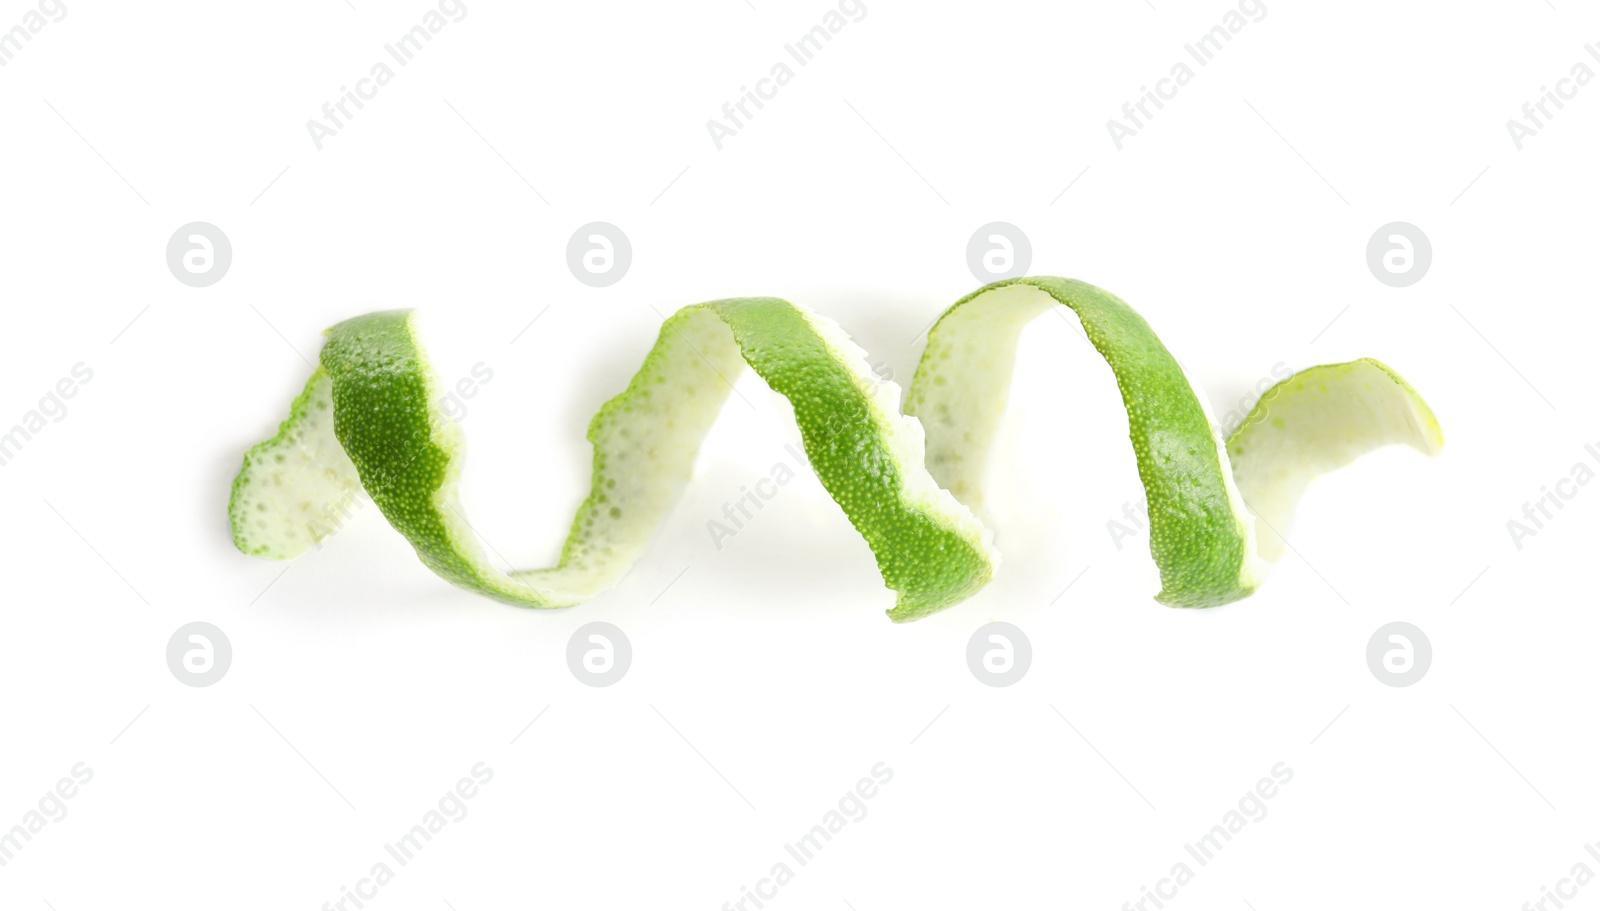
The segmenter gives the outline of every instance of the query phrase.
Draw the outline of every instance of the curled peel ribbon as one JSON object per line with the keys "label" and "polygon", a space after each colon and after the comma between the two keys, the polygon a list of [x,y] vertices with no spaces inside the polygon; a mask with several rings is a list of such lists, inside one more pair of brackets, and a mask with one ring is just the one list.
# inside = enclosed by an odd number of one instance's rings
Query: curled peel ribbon
{"label": "curled peel ribbon", "polygon": [[603,405],[588,427],[594,454],[590,494],[578,510],[556,567],[505,572],[488,560],[462,511],[457,487],[465,458],[462,431],[438,411],[439,389],[408,311],[373,312],[332,326],[314,373],[275,436],[249,449],[233,485],[230,514],[235,544],[245,554],[292,559],[335,531],[350,503],[365,492],[434,573],[461,587],[510,604],[541,609],[574,606],[616,583],[642,554],[689,482],[699,446],[746,365],[791,402],[810,465],[872,550],[887,586],[899,594],[891,619],[915,620],[969,598],[991,580],[998,562],[991,531],[977,518],[992,443],[1009,393],[1017,343],[1024,325],[1053,306],[1069,307],[1112,370],[1128,413],[1131,440],[1148,503],[1151,551],[1163,581],[1157,601],[1180,607],[1211,607],[1243,598],[1259,587],[1264,560],[1277,560],[1294,507],[1311,480],[1381,446],[1401,442],[1431,456],[1443,446],[1439,424],[1421,396],[1392,369],[1370,358],[1309,368],[1271,387],[1232,436],[1224,441],[1191,381],[1145,320],[1120,298],[1081,281],[1031,276],[987,285],[951,306],[932,327],[901,414],[898,386],[879,380],[849,337],[830,319],[777,298],[737,298],[684,307],[666,320],[652,350],[626,389]]}

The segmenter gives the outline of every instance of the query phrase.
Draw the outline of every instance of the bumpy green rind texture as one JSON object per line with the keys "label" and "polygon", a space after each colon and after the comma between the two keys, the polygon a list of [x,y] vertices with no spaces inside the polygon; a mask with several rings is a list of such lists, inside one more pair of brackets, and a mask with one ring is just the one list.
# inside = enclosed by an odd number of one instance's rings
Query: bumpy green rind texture
{"label": "bumpy green rind texture", "polygon": [[[430,569],[454,584],[507,603],[543,609],[577,604],[609,586],[638,558],[688,482],[700,442],[746,364],[791,403],[808,458],[822,483],[873,551],[886,584],[900,594],[890,618],[916,620],[970,597],[991,580],[998,558],[979,519],[989,449],[1006,403],[1018,334],[1034,316],[1058,306],[1069,308],[1111,369],[1128,413],[1131,443],[1148,499],[1152,554],[1162,577],[1161,602],[1203,608],[1246,597],[1260,584],[1255,521],[1240,492],[1247,490],[1283,525],[1310,479],[1378,446],[1402,442],[1432,454],[1443,442],[1430,409],[1398,374],[1372,360],[1310,369],[1269,391],[1229,444],[1250,457],[1233,465],[1213,421],[1183,369],[1142,317],[1116,296],[1081,282],[1058,278],[1024,278],[991,284],[957,302],[935,323],[900,415],[893,384],[879,384],[837,325],[775,297],[730,299],[684,308],[668,319],[635,378],[597,412],[587,432],[594,449],[592,489],[574,519],[557,567],[504,572],[487,559],[459,505],[457,486],[464,458],[461,430],[439,409],[440,389],[417,339],[410,311],[384,311],[357,317],[330,328],[319,366],[276,436],[249,450],[229,503],[235,543],[245,554],[291,558],[338,529],[353,497],[364,490]],[[1281,526],[1266,541],[1280,546]]]}
{"label": "bumpy green rind texture", "polygon": [[[1033,276],[988,285],[953,305],[930,331],[929,344],[913,385],[907,412],[923,416],[924,389],[946,378],[949,384],[959,383],[972,366],[959,357],[940,359],[942,327],[960,317],[962,310],[1008,286],[1038,289],[1077,315],[1090,342],[1110,366],[1129,416],[1130,435],[1140,477],[1147,492],[1152,555],[1161,572],[1163,587],[1156,599],[1171,606],[1206,607],[1227,603],[1249,595],[1258,585],[1248,517],[1241,514],[1226,460],[1221,458],[1213,424],[1179,364],[1145,320],[1119,297],[1078,280]],[[960,335],[949,344],[961,345]]]}
{"label": "bumpy green rind texture", "polygon": [[[873,550],[887,585],[901,594],[891,616],[898,620],[920,617],[965,599],[989,581],[994,567],[986,546],[978,537],[906,495],[904,473],[924,471],[920,465],[903,465],[886,438],[892,432],[862,382],[801,310],[776,298],[750,298],[715,302],[678,312],[664,325],[658,342],[627,391],[607,402],[593,420],[589,436],[595,447],[594,480],[590,495],[577,512],[558,570],[571,568],[593,556],[592,528],[600,514],[616,512],[607,499],[615,486],[604,438],[636,409],[648,408],[658,380],[674,370],[673,357],[685,357],[680,327],[699,313],[713,313],[726,324],[744,360],[792,405],[806,451],[820,480]],[[508,603],[532,607],[565,607],[571,600],[520,582],[537,581],[499,572],[463,544],[450,496],[460,457],[457,430],[437,413],[433,377],[416,342],[409,312],[391,310],[358,317],[333,327],[322,353],[322,371],[331,378],[335,433],[375,503],[431,570],[454,584]]]}
{"label": "bumpy green rind texture", "polygon": [[991,581],[994,566],[985,551],[939,518],[908,504],[902,494],[906,471],[924,472],[922,465],[899,465],[884,442],[881,418],[862,394],[857,376],[847,370],[794,306],[775,298],[720,301],[709,305],[729,324],[747,362],[771,387],[791,401],[808,457],[819,479],[872,549],[886,584],[901,595],[890,616],[897,620],[916,619],[966,599]]}
{"label": "bumpy green rind texture", "polygon": [[348,320],[331,328],[321,356],[322,368],[332,377],[336,435],[360,474],[362,485],[395,529],[413,544],[421,561],[438,575],[456,585],[507,601],[505,594],[483,571],[482,567],[454,547],[447,514],[437,506],[435,498],[449,477],[453,453],[442,431],[448,429],[433,406],[432,373],[414,342],[409,311],[384,311]]}

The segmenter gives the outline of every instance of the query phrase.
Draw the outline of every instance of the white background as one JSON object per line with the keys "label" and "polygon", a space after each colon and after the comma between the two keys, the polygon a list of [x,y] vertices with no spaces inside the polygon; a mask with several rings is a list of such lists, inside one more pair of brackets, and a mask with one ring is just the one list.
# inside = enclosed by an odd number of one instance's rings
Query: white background
{"label": "white background", "polygon": [[[0,470],[5,633],[0,636],[0,828],[15,825],[79,761],[95,776],[0,872],[0,907],[321,908],[351,886],[478,761],[494,779],[367,907],[475,911],[513,907],[720,908],[750,887],[878,761],[895,777],[768,908],[1122,907],[1186,859],[1196,872],[1169,908],[1520,908],[1586,860],[1600,798],[1593,770],[1594,555],[1600,488],[1586,487],[1519,550],[1506,526],[1600,441],[1592,403],[1599,87],[1587,86],[1519,152],[1504,126],[1600,40],[1600,16],[1571,2],[1293,4],[1276,0],[1119,152],[1104,125],[1231,7],[1167,2],[925,4],[875,0],[719,152],[704,126],[832,7],[770,0],[526,5],[475,0],[319,152],[304,126],[431,8],[424,3],[68,3],[2,70],[0,429],[20,420],[79,361],[94,371],[69,408]],[[1386,449],[1319,483],[1301,506],[1287,558],[1254,598],[1206,612],[1163,608],[1143,535],[1116,549],[1106,528],[1140,492],[1111,375],[1064,321],[1044,318],[1026,336],[989,502],[1005,565],[984,593],[925,622],[896,626],[869,551],[806,470],[719,551],[705,523],[786,455],[797,433],[761,381],[747,377],[703,450],[696,482],[638,567],[612,592],[567,612],[513,610],[455,589],[429,574],[370,505],[325,547],[285,567],[233,551],[225,504],[243,450],[275,428],[329,324],[376,307],[419,307],[446,382],[484,362],[495,374],[470,404],[467,500],[477,529],[513,562],[547,565],[588,485],[587,420],[636,370],[667,312],[740,293],[780,295],[833,316],[902,382],[912,375],[926,323],[977,284],[964,260],[968,236],[993,219],[1028,232],[1035,274],[1078,276],[1119,294],[1147,317],[1224,414],[1279,362],[1295,368],[1370,354],[1398,368],[1434,405],[1449,441],[1440,459]],[[1011,688],[984,687],[965,666],[966,639],[989,620],[1015,622],[1032,638],[1033,669]],[[564,264],[568,236],[595,219],[619,224],[633,241],[632,270],[605,290],[579,285]],[[1368,236],[1395,219],[1418,224],[1433,241],[1432,270],[1405,290],[1380,285],[1365,265]],[[563,657],[572,631],[596,619],[626,630],[635,662],[621,683],[598,690],[577,682]],[[233,241],[232,269],[209,289],[180,285],[163,260],[168,236],[190,221],[213,222]],[[1433,668],[1416,686],[1386,687],[1366,667],[1367,638],[1393,619],[1417,623],[1433,641]],[[218,624],[233,643],[232,669],[207,689],[181,685],[164,661],[167,638],[193,619]],[[1279,761],[1294,779],[1203,869],[1183,852]],[[0,29],[19,23],[31,4],[5,0]]]}

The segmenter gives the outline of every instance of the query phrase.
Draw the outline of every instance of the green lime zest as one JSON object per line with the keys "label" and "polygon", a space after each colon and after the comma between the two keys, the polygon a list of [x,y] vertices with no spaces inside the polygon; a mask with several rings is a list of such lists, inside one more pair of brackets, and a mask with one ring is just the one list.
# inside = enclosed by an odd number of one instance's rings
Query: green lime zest
{"label": "green lime zest", "polygon": [[870,548],[897,602],[888,615],[896,621],[916,620],[971,597],[992,579],[998,562],[991,531],[978,519],[992,442],[1007,402],[1018,338],[1026,323],[1055,306],[1069,307],[1111,369],[1128,412],[1131,442],[1149,505],[1152,554],[1162,576],[1161,602],[1201,608],[1244,598],[1261,583],[1255,517],[1270,525],[1264,556],[1275,559],[1294,504],[1313,478],[1379,446],[1402,442],[1432,454],[1442,443],[1437,424],[1421,397],[1392,370],[1371,360],[1311,368],[1272,388],[1226,444],[1190,379],[1143,318],[1116,296],[1079,281],[1040,277],[994,283],[957,302],[934,324],[901,413],[898,387],[876,376],[844,330],[817,313],[776,298],[738,298],[686,307],[668,318],[639,371],[592,419],[587,436],[594,450],[592,483],[553,568],[503,571],[489,559],[461,508],[459,485],[465,454],[461,429],[438,408],[442,392],[419,341],[411,311],[383,311],[352,318],[329,329],[319,365],[276,435],[249,450],[229,501],[234,542],[245,554],[291,559],[337,531],[359,497],[367,494],[433,572],[458,586],[515,606],[554,608],[576,605],[615,584],[643,554],[689,484],[700,445],[744,369],[750,368],[790,402],[812,470]]}

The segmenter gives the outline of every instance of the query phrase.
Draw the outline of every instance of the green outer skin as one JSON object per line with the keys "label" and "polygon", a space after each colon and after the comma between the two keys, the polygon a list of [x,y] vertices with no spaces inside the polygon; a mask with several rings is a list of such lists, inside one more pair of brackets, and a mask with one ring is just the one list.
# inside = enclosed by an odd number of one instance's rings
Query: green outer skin
{"label": "green outer skin", "polygon": [[[709,309],[729,325],[746,361],[778,392],[789,398],[809,457],[821,481],[874,551],[887,585],[901,594],[890,616],[898,621],[920,618],[971,596],[991,579],[994,567],[982,547],[904,499],[902,474],[884,442],[885,429],[853,376],[793,305],[770,297],[718,301],[681,310],[664,324],[657,344],[626,391],[606,403],[591,422],[589,439],[597,444],[597,429],[637,403],[657,372],[665,369],[663,350],[677,325],[696,310]],[[454,445],[434,416],[431,372],[414,339],[408,311],[387,311],[360,316],[333,327],[322,353],[322,367],[333,380],[335,431],[375,503],[431,570],[454,584],[513,605],[556,608],[567,604],[543,597],[476,560],[453,541],[447,516],[437,507],[437,494],[451,480]],[[596,445],[592,491],[577,513],[562,558],[563,564],[581,557],[585,528],[594,512],[605,507],[606,454]]]}
{"label": "green outer skin", "polygon": [[330,327],[321,356],[322,369],[332,378],[336,436],[358,470],[363,486],[394,528],[412,543],[424,565],[454,584],[506,601],[505,589],[452,546],[444,515],[433,506],[433,496],[447,481],[452,454],[439,436],[441,429],[433,405],[431,370],[414,343],[408,310],[377,311]]}
{"label": "green outer skin", "polygon": [[[1025,285],[1039,289],[1077,314],[1089,340],[1110,365],[1129,416],[1130,434],[1140,476],[1148,496],[1151,552],[1162,577],[1161,603],[1181,607],[1207,607],[1228,603],[1250,595],[1260,583],[1251,569],[1253,554],[1246,517],[1237,514],[1229,496],[1229,466],[1219,456],[1213,424],[1180,366],[1146,321],[1119,297],[1081,281],[1051,277],[1028,277],[992,283],[953,304],[928,333],[931,350],[940,324],[969,302],[1002,286]],[[907,413],[912,413],[920,385],[932,382],[939,368],[924,355],[908,398]]]}
{"label": "green outer skin", "polygon": [[901,594],[889,617],[900,622],[921,618],[970,597],[990,581],[994,569],[986,554],[962,536],[902,501],[902,466],[896,465],[881,442],[881,431],[853,377],[828,350],[793,306],[775,298],[725,300],[709,304],[730,325],[748,363],[773,389],[791,400],[809,459],[820,480],[873,550],[886,584]]}
{"label": "green outer skin", "polygon": [[[490,565],[459,523],[447,516],[461,467],[461,431],[435,408],[440,392],[415,335],[410,311],[383,311],[357,317],[330,328],[319,367],[276,436],[248,451],[230,503],[235,542],[246,553],[291,557],[251,543],[244,504],[250,491],[258,505],[283,496],[287,507],[297,503],[295,488],[283,493],[260,468],[304,425],[319,381],[331,381],[335,437],[359,474],[361,485],[431,570],[457,585],[512,605],[543,608],[570,606],[585,597],[543,582],[567,567],[587,573],[611,547],[606,519],[622,515],[605,492],[628,487],[608,465],[606,439],[630,439],[635,412],[651,410],[651,393],[670,380],[690,349],[706,364],[701,377],[722,373],[688,338],[709,313],[729,329],[741,357],[792,404],[808,457],[820,480],[873,550],[887,585],[900,593],[891,619],[916,620],[965,599],[991,581],[995,562],[985,534],[964,507],[934,487],[923,466],[903,464],[894,445],[894,420],[803,309],[775,298],[739,298],[686,307],[665,321],[654,347],[625,391],[606,402],[589,425],[588,438],[595,447],[592,489],[574,519],[558,568],[505,573]],[[1016,321],[1049,304],[1034,298],[989,340],[1012,348],[966,346],[960,332],[941,333],[952,316],[985,294],[1010,286],[1026,286],[1075,311],[1090,341],[1112,369],[1126,408],[1138,470],[1148,495],[1152,554],[1162,576],[1161,603],[1186,607],[1209,607],[1246,597],[1259,585],[1252,520],[1245,512],[1213,423],[1183,370],[1143,318],[1116,296],[1080,281],[1038,276],[993,283],[958,301],[936,321],[907,397],[905,414],[916,415],[945,383],[963,381],[947,359],[968,353],[989,370],[983,395],[969,398],[991,431],[1010,382],[995,386],[1002,358],[1014,356]],[[932,412],[925,419],[931,456],[936,432],[942,444],[976,441],[975,427],[944,426]],[[1412,399],[1429,437],[1418,448],[1437,451],[1437,424],[1419,395],[1394,372],[1378,364]],[[1244,430],[1269,418],[1273,387],[1229,442],[1239,446]],[[726,368],[738,365],[731,348],[717,355]],[[908,494],[908,478],[919,482],[921,500]],[[1011,299],[990,301],[1004,312]],[[973,320],[993,318],[980,309]]]}

